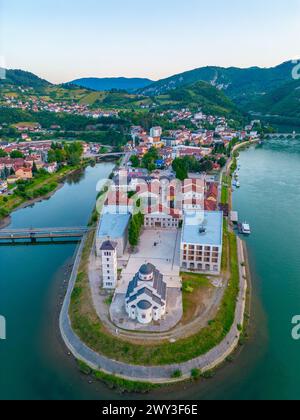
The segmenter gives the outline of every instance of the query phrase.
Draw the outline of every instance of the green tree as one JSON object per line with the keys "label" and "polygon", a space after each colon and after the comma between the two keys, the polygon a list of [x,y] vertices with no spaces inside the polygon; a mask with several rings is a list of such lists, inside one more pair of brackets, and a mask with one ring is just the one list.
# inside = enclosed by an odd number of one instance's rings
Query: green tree
{"label": "green tree", "polygon": [[227,161],[225,157],[221,157],[218,162],[218,163],[222,168],[226,165]]}
{"label": "green tree", "polygon": [[15,150],[11,152],[10,156],[12,159],[23,158],[24,158],[24,155],[20,152],[21,151]]}
{"label": "green tree", "polygon": [[188,168],[187,161],[183,159],[177,158],[173,161],[172,167],[176,174],[176,178],[182,181],[183,181],[188,178]]}
{"label": "green tree", "polygon": [[140,164],[140,162],[137,156],[135,155],[133,155],[130,159],[131,162],[133,167],[136,168],[138,168]]}
{"label": "green tree", "polygon": [[139,213],[133,216],[130,223],[129,228],[129,242],[132,247],[136,247],[138,245],[142,227],[144,223],[144,217],[143,215],[140,211]]}
{"label": "green tree", "polygon": [[156,148],[152,147],[143,157],[142,162],[143,166],[151,172],[152,171],[156,168],[155,162],[159,159],[159,156],[158,151]]}
{"label": "green tree", "polygon": [[205,160],[201,163],[200,170],[201,168],[201,172],[208,172],[212,171],[213,167],[213,162],[210,160]]}
{"label": "green tree", "polygon": [[37,165],[36,167],[36,162],[33,163],[32,171],[33,175],[36,175],[38,172]]}

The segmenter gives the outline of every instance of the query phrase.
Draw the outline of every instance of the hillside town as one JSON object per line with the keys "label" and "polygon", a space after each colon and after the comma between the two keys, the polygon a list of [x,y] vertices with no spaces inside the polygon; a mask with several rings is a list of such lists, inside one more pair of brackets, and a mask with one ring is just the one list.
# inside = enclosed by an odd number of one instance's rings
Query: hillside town
{"label": "hillside town", "polygon": [[[92,118],[114,117],[118,116],[118,111],[114,110],[91,109],[90,105],[71,100],[72,101],[59,100],[54,98],[45,99],[41,96],[36,96],[34,90],[29,88],[28,89],[19,87],[17,93],[9,93],[3,94],[3,96],[0,100],[0,105],[5,108],[12,109],[18,109],[24,111],[40,112],[63,113],[70,115],[77,115]],[[25,95],[25,100],[18,97],[19,93],[21,95]],[[12,86],[12,90],[16,88]]]}
{"label": "hillside town", "polygon": [[[225,165],[232,142],[257,139],[258,133],[254,128],[258,121],[254,121],[243,130],[233,130],[226,118],[206,115],[200,111],[193,113],[186,108],[180,111],[170,110],[161,113],[159,117],[167,117],[171,123],[190,120],[197,130],[186,129],[184,123],[180,129],[164,131],[160,126],[152,127],[148,133],[142,126],[132,126],[130,131],[131,139],[124,148],[128,156],[126,168],[128,172],[128,177],[132,178],[152,176],[158,178],[161,171],[172,177],[176,176],[176,169],[174,172],[174,160],[189,159],[190,168],[188,172],[196,172],[211,173],[216,176]],[[46,135],[53,131],[46,130],[38,123],[23,123],[13,124],[18,136],[16,141],[8,143],[0,140],[0,190],[1,194],[9,193],[9,185],[15,184],[19,180],[32,180],[35,171],[43,170],[51,174],[57,170],[58,162],[48,162],[48,153],[51,148],[52,141],[37,141],[32,139],[32,135]],[[111,148],[104,148],[99,144],[82,142],[84,156],[89,157],[105,152]],[[71,112],[88,115],[84,106],[79,105],[70,107]],[[25,109],[33,105],[9,99],[11,107],[16,106]],[[53,112],[68,112],[58,104],[54,105],[47,104],[46,107],[51,106]],[[39,99],[35,105],[43,105],[43,101]],[[212,128],[211,129],[203,128],[207,122]],[[53,126],[51,130],[59,130],[60,127]],[[4,128],[7,124],[1,124],[0,131]]]}

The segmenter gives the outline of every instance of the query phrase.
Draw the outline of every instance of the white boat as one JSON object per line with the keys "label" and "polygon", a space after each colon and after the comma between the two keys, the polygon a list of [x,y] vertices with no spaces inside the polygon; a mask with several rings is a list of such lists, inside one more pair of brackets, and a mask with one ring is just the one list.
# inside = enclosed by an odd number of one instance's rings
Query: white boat
{"label": "white boat", "polygon": [[238,227],[239,227],[240,234],[241,233],[245,235],[250,235],[251,233],[251,229],[250,225],[246,222],[242,223],[240,223]]}
{"label": "white boat", "polygon": [[241,186],[239,181],[237,181],[235,185],[236,185],[236,188],[240,188],[240,186]]}

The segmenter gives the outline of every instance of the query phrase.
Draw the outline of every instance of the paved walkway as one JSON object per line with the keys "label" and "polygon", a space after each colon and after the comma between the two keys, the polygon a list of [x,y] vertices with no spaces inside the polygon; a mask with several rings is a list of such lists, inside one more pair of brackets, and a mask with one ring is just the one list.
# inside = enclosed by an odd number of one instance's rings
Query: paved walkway
{"label": "paved walkway", "polygon": [[138,366],[130,365],[110,359],[102,355],[98,354],[86,346],[77,336],[72,329],[68,312],[71,296],[75,283],[85,239],[82,242],[78,251],[60,317],[60,328],[63,339],[69,349],[76,358],[81,360],[93,368],[128,379],[156,383],[167,383],[179,381],[174,379],[170,379],[175,370],[179,369],[182,373],[181,381],[190,378],[192,368],[198,368],[203,372],[213,369],[224,361],[234,350],[238,344],[240,334],[238,330],[238,326],[243,324],[246,299],[247,283],[244,277],[244,270],[240,263],[244,261],[242,241],[238,237],[238,253],[240,264],[240,288],[236,310],[234,323],[229,333],[221,343],[205,355],[199,357],[185,363],[162,366]]}

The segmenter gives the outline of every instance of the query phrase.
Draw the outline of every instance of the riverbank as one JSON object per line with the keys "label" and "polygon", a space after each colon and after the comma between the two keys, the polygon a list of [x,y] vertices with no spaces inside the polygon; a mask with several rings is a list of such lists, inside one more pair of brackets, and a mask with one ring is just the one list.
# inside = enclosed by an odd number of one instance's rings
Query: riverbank
{"label": "riverbank", "polygon": [[0,210],[9,213],[7,216],[0,218],[0,230],[10,225],[11,221],[11,215],[12,213],[25,208],[30,207],[37,203],[47,200],[53,196],[57,191],[63,187],[64,183],[68,177],[77,173],[81,173],[89,163],[85,162],[80,166],[72,167],[65,167],[56,173],[49,176],[45,179],[41,179],[41,182],[34,185],[34,188],[30,189],[31,193],[37,192],[45,187],[49,187],[50,191],[45,194],[41,194],[35,198],[29,199],[25,199],[20,196],[11,196],[7,197],[7,201],[5,201],[5,197],[1,198],[0,206]]}
{"label": "riverbank", "polygon": [[[154,366],[143,365],[143,366],[121,362],[116,360],[118,349],[117,342],[114,348],[115,358],[113,355],[109,358],[93,350],[81,340],[73,330],[69,313],[69,307],[71,303],[81,292],[80,286],[76,283],[82,255],[89,252],[89,243],[83,242],[78,253],[72,274],[60,319],[60,327],[63,338],[67,346],[74,356],[94,370],[99,370],[105,373],[125,379],[129,380],[159,384],[169,384],[187,380],[191,378],[192,372],[199,372],[200,375],[209,372],[224,362],[238,346],[244,320],[244,316],[247,286],[247,282],[242,273],[242,264],[244,260],[244,256],[240,244],[236,250],[238,258],[234,264],[238,286],[238,296],[233,323],[228,333],[218,346],[216,346],[207,352],[205,350],[203,355],[183,363],[176,363],[168,365]],[[174,360],[177,343],[170,346],[171,352],[170,357]],[[192,345],[197,346],[197,342],[185,343],[185,347]],[[232,250],[235,250],[236,241],[231,241]],[[174,372],[180,372],[180,376],[174,377]],[[141,346],[136,346],[136,350],[140,347],[142,351],[146,350]],[[122,343],[129,348],[129,344],[125,342]],[[156,348],[151,348],[155,351],[152,356],[156,353]],[[231,282],[234,286],[234,277]],[[92,243],[92,237],[88,242]],[[78,274],[82,279],[82,273]],[[100,347],[104,343],[99,342]],[[230,318],[226,321],[231,323]],[[226,315],[222,313],[222,318]],[[92,330],[88,330],[90,335]],[[158,346],[157,351],[160,351]]]}
{"label": "riverbank", "polygon": [[[232,233],[227,233],[230,238],[230,253],[231,277],[219,312],[215,320],[197,334],[190,339],[182,340],[172,344],[164,344],[152,347],[133,345],[125,341],[108,336],[105,332],[105,327],[100,324],[96,314],[88,321],[78,305],[83,296],[85,308],[89,306],[90,292],[86,269],[93,241],[93,236],[87,238],[87,242],[83,243],[77,256],[60,319],[60,326],[63,338],[67,346],[73,355],[91,369],[95,370],[127,380],[159,384],[169,384],[189,380],[195,376],[210,375],[210,371],[223,363],[235,350],[239,344],[243,329],[247,287],[247,281],[244,270],[245,257],[241,241]],[[221,324],[226,332],[218,343],[207,341],[210,331],[217,331]],[[189,358],[187,349],[193,350]],[[231,318],[230,312],[231,304],[233,313]],[[195,357],[191,356],[194,352],[199,354]],[[122,362],[125,355],[127,360]],[[111,353],[108,349],[114,349]],[[123,358],[119,358],[123,352]],[[168,360],[171,364],[165,364]],[[155,367],[155,362],[159,365]],[[236,296],[234,291],[236,287]]]}

